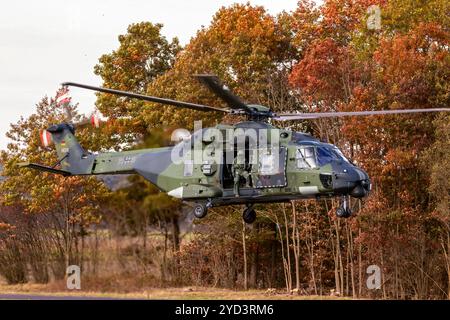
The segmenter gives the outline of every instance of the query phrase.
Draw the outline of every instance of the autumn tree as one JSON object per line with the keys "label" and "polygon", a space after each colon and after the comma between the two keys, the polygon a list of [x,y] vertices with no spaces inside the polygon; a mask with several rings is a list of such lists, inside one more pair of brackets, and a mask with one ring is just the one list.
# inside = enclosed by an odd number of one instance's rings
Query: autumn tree
{"label": "autumn tree", "polygon": [[[93,72],[102,77],[104,87],[145,94],[149,85],[157,78],[165,73],[173,66],[175,59],[181,48],[176,37],[169,42],[161,33],[162,24],[153,24],[148,21],[129,25],[126,35],[119,35],[119,47],[111,53],[101,56]],[[147,104],[142,101],[134,99],[124,99],[120,97],[108,94],[98,94],[96,105],[101,113],[109,118],[108,122],[98,133],[100,137],[106,137],[110,140],[103,143],[103,148],[110,146],[116,148],[120,145],[126,148],[146,148],[163,146],[169,143],[167,131],[163,130],[159,125],[153,126],[146,121],[148,111]],[[130,209],[129,213],[133,214],[133,221],[127,220],[143,237],[145,245],[148,225],[155,224],[163,228],[166,237],[170,228],[175,252],[179,247],[179,233],[178,220],[180,208],[178,201],[170,200],[167,195],[162,196],[157,189],[140,177],[129,177],[130,186],[119,192],[121,201],[127,203],[126,207]],[[117,207],[124,207],[120,204],[116,203]]]}
{"label": "autumn tree", "polygon": [[[27,118],[22,118],[17,124],[13,124],[7,135],[11,140],[6,151],[2,151],[2,161],[4,165],[3,174],[7,177],[1,184],[2,189],[1,200],[2,205],[18,208],[13,216],[9,216],[10,224],[17,223],[18,238],[25,241],[21,244],[29,246],[19,248],[26,251],[21,253],[24,259],[28,258],[27,264],[35,257],[41,259],[37,264],[46,275],[46,268],[51,268],[56,278],[64,277],[66,266],[72,263],[82,265],[84,237],[91,225],[99,223],[102,214],[101,207],[110,194],[108,190],[102,182],[95,177],[64,177],[27,169],[19,169],[17,165],[23,160],[50,165],[57,163],[56,154],[53,149],[42,146],[40,142],[40,131],[54,123],[61,123],[66,117],[67,110],[62,105],[57,105],[54,98],[45,97],[36,106],[36,112]],[[89,129],[80,129],[77,135],[84,144],[88,141]],[[76,105],[68,105],[74,120],[81,120],[82,116],[76,113]],[[33,225],[33,229],[26,227]],[[15,214],[16,218],[11,220]],[[48,280],[47,276],[43,278]]]}
{"label": "autumn tree", "polygon": [[[448,106],[448,89],[446,83],[448,65],[448,33],[441,23],[447,19],[442,17],[443,9],[448,5],[441,1],[429,3],[413,1],[326,1],[319,9],[321,17],[308,27],[316,29],[316,39],[311,42],[290,76],[290,82],[295,92],[310,110],[345,111],[440,107]],[[430,288],[424,273],[436,275],[437,270],[433,268],[432,260],[425,248],[433,243],[427,230],[429,226],[429,217],[426,175],[420,168],[420,159],[424,150],[434,140],[433,115],[353,118],[342,120],[317,121],[314,126],[317,135],[342,147],[349,157],[368,171],[374,186],[372,193],[361,212],[361,216],[353,227],[352,233],[358,235],[355,241],[372,261],[376,261],[387,274],[392,272],[394,280],[384,286],[382,294],[403,297],[414,294],[422,298]],[[370,4],[378,4],[382,11],[382,30],[368,30],[366,23],[366,10]],[[413,282],[407,277],[401,277],[406,264],[414,267],[408,270],[409,277],[417,277],[417,281]],[[298,11],[304,16],[306,11],[310,17],[313,9],[306,10],[304,4],[300,3]],[[408,17],[399,21],[392,17],[404,16],[407,12],[413,12]]]}
{"label": "autumn tree", "polygon": [[[104,87],[145,94],[150,83],[173,67],[176,55],[180,52],[181,48],[176,37],[169,42],[161,33],[162,24],[153,24],[148,21],[129,25],[126,34],[118,36],[119,47],[111,53],[102,55],[94,69],[95,74],[101,76]],[[104,116],[118,120],[103,130],[104,134],[113,138],[109,144],[113,145],[124,141],[130,143],[136,142],[136,138],[148,135],[148,125],[143,118],[146,112],[145,103],[135,99],[129,100],[114,95],[99,93],[96,104],[97,108]]]}
{"label": "autumn tree", "polygon": [[432,201],[430,205],[432,212],[432,218],[438,222],[434,229],[435,233],[434,235],[439,243],[447,276],[447,295],[450,296],[450,179],[449,175],[450,171],[450,117],[443,115],[435,120],[435,125],[436,131],[435,133],[436,139],[432,145],[423,153],[421,170],[425,171],[429,177],[428,190]]}
{"label": "autumn tree", "polygon": [[[53,106],[53,99],[44,99],[38,105],[37,113],[13,126],[8,134],[12,142],[2,156],[8,178],[2,184],[0,223],[0,266],[3,275],[11,282],[27,282],[27,267],[32,270],[34,279],[45,283],[49,277],[41,265],[50,265],[54,274],[61,274],[68,260],[77,262],[79,241],[102,214],[107,225],[117,235],[131,236],[139,244],[133,255],[148,273],[150,247],[148,232],[158,230],[163,239],[157,253],[161,256],[159,284],[206,285],[245,289],[255,287],[286,288],[288,293],[326,294],[379,298],[448,298],[450,294],[450,256],[448,180],[449,117],[434,114],[356,117],[276,124],[313,133],[319,138],[338,145],[351,160],[368,172],[372,183],[371,195],[362,201],[352,199],[350,205],[357,215],[348,220],[337,219],[334,212],[339,203],[338,199],[295,201],[289,204],[266,204],[257,206],[258,220],[252,226],[242,223],[239,207],[213,208],[205,219],[194,223],[194,234],[182,242],[178,222],[184,217],[181,205],[138,176],[125,177],[126,185],[111,196],[95,178],[64,178],[18,170],[14,164],[23,159],[49,164],[57,162],[53,153],[38,144],[39,129],[64,118],[63,111]],[[320,6],[309,0],[300,0],[295,11],[271,15],[261,6],[237,4],[221,8],[213,17],[210,25],[201,28],[185,47],[181,48],[176,39],[169,41],[161,35],[162,25],[146,22],[130,25],[126,34],[120,36],[118,49],[101,57],[95,71],[106,87],[203,104],[223,106],[222,102],[191,76],[197,73],[214,73],[247,102],[266,105],[277,111],[349,111],[449,107],[449,66],[448,1],[384,0],[325,0]],[[201,119],[204,127],[220,122],[233,123],[244,119],[183,109],[98,93],[97,107],[109,119],[106,125],[95,131],[84,129],[77,132],[82,144],[95,151],[166,146],[171,128],[178,127],[193,128],[193,121]],[[366,288],[366,267],[374,263],[382,268],[382,290],[370,291]],[[366,25],[371,4],[381,9],[381,29],[374,29]],[[52,247],[51,255],[41,248]]]}
{"label": "autumn tree", "polygon": [[[266,83],[268,78],[284,63],[290,62],[295,53],[290,44],[291,36],[291,19],[286,15],[281,15],[278,19],[268,14],[263,7],[247,5],[235,4],[227,8],[223,7],[215,14],[210,25],[199,30],[178,56],[172,69],[154,81],[148,88],[148,93],[167,97],[179,100],[220,106],[224,104],[197,82],[191,75],[199,73],[214,73],[238,95],[248,102],[265,104],[269,102]],[[152,112],[147,112],[147,123],[182,126],[192,130],[194,120],[202,119],[205,126],[213,124],[223,116],[219,114],[205,114],[199,111],[179,110],[169,107],[163,109],[152,106]],[[237,121],[230,119],[224,119],[230,121]]]}

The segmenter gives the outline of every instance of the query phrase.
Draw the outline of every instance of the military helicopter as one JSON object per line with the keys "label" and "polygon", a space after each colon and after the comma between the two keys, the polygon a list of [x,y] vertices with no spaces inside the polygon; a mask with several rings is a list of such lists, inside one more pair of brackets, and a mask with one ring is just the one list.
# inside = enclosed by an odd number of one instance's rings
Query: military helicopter
{"label": "military helicopter", "polygon": [[[194,76],[227,104],[228,108],[222,108],[150,96],[106,88],[70,82],[62,83],[64,87],[77,87],[161,104],[207,112],[217,112],[246,116],[247,120],[233,125],[219,124],[212,128],[200,128],[189,134],[184,131],[178,132],[178,144],[168,147],[94,154],[83,149],[75,138],[75,126],[69,122],[50,126],[43,134],[46,142],[53,141],[59,159],[56,165],[50,166],[26,162],[18,165],[65,176],[117,174],[138,174],[171,196],[193,205],[193,214],[198,218],[205,217],[209,208],[232,205],[244,205],[243,218],[247,224],[256,220],[255,204],[280,202],[301,199],[340,197],[342,203],[336,211],[336,216],[346,218],[352,214],[349,204],[349,197],[360,199],[366,197],[371,189],[371,182],[367,173],[347,159],[336,146],[322,142],[308,134],[275,127],[269,123],[270,119],[284,121],[352,116],[450,111],[450,108],[389,110],[381,111],[327,112],[276,114],[267,107],[245,103],[235,95],[214,75],[203,74]],[[93,123],[98,124],[98,119],[93,118]]]}

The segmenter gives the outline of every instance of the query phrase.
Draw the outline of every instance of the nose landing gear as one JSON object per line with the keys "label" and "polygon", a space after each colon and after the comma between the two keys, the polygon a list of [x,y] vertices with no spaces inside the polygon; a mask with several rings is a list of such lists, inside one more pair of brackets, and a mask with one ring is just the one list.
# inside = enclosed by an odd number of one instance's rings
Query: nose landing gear
{"label": "nose landing gear", "polygon": [[352,214],[352,212],[348,205],[348,198],[349,197],[345,196],[343,198],[342,196],[342,201],[341,205],[336,211],[336,216],[340,218],[349,218]]}

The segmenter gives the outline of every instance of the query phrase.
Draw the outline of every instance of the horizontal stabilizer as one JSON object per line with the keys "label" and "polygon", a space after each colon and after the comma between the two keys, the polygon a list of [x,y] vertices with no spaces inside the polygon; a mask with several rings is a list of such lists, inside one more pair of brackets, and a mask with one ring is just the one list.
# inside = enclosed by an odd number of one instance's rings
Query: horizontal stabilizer
{"label": "horizontal stabilizer", "polygon": [[26,167],[42,171],[44,171],[56,174],[60,174],[64,176],[70,176],[71,174],[70,172],[63,170],[61,170],[46,166],[38,164],[27,162],[23,162],[18,164],[18,166],[21,168]]}

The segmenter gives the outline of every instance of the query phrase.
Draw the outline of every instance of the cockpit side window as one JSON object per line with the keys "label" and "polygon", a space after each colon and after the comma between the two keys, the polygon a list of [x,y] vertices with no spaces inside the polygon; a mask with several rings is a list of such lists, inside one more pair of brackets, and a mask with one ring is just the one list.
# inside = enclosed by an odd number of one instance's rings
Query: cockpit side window
{"label": "cockpit side window", "polygon": [[300,146],[296,151],[296,158],[297,168],[302,169],[310,169],[317,168],[317,163],[315,147],[311,146]]}

